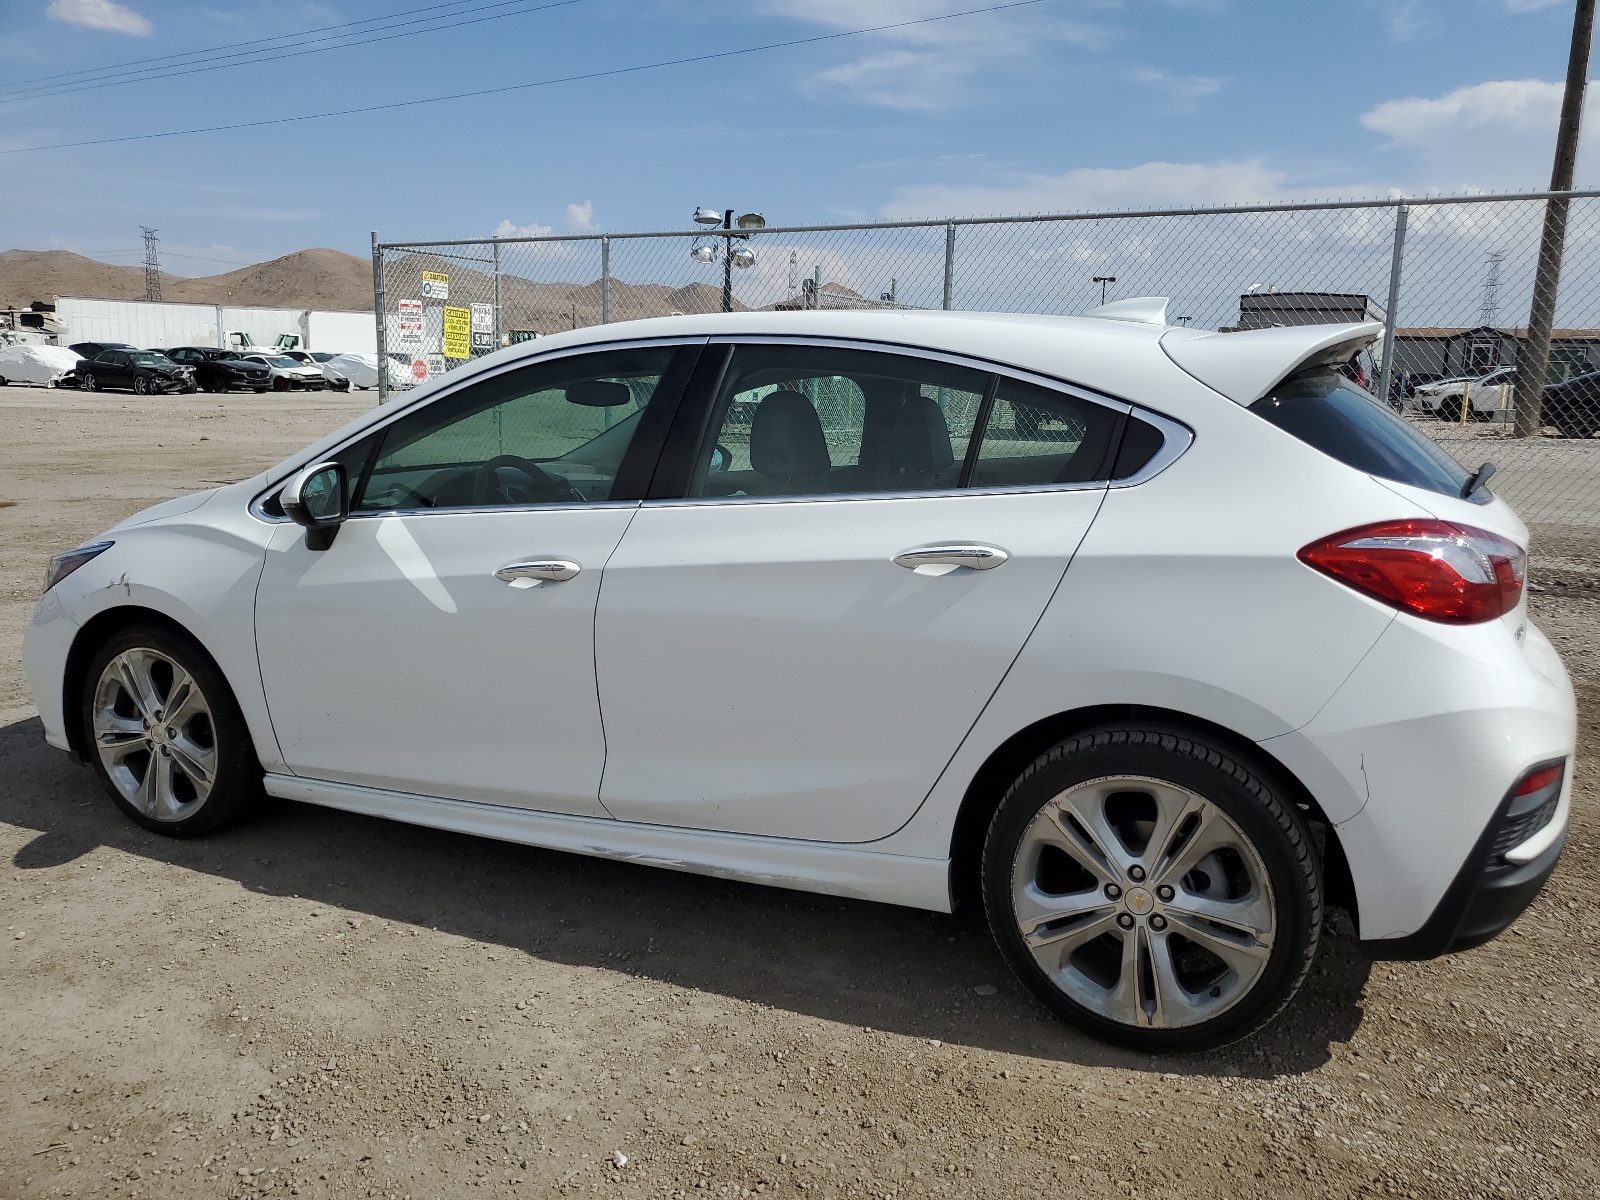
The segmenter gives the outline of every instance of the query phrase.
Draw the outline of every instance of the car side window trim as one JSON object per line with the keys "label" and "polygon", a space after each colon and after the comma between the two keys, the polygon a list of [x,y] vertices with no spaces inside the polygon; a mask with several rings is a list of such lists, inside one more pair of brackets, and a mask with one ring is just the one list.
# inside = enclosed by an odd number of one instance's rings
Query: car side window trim
{"label": "car side window trim", "polygon": [[[704,334],[686,337],[624,338],[575,346],[512,360],[491,369],[476,372],[424,397],[409,402],[397,401],[385,406],[381,418],[353,433],[345,442],[314,455],[302,454],[294,457],[281,475],[275,477],[253,497],[248,507],[249,514],[264,522],[275,525],[289,519],[263,510],[263,505],[272,498],[296,472],[314,461],[338,456],[367,437],[387,435],[388,428],[400,419],[436,402],[444,401],[464,389],[526,367],[574,356],[624,349],[663,347],[704,348],[709,340]],[[621,507],[639,504],[639,496],[632,499],[573,505],[557,504],[526,506],[539,509]],[[441,512],[445,510],[420,509],[386,510],[386,514],[350,513],[350,519],[361,519],[374,515]],[[485,511],[516,511],[524,507],[501,505],[489,510],[451,508],[450,513]],[[675,417],[687,396],[687,386],[678,392],[673,407]]]}
{"label": "car side window trim", "polygon": [[[709,504],[780,503],[987,495],[1107,489],[1109,480],[973,488],[960,485],[970,478],[999,386],[1004,378],[1029,383],[1114,412],[1119,422],[1099,474],[1109,475],[1129,413],[1145,413],[1140,407],[1055,378],[989,360],[887,341],[799,336],[712,334],[701,365],[679,405],[679,415],[645,501],[650,507]],[[990,376],[956,487],[900,492],[821,493],[790,496],[689,497],[687,493],[694,463],[703,443],[727,367],[739,346],[798,346],[888,354],[983,371]],[[1187,437],[1170,457],[1164,453],[1173,440],[1169,437],[1162,450],[1140,472],[1108,486],[1125,486],[1155,476],[1154,465],[1166,466],[1187,448],[1192,435],[1182,426],[1165,418],[1157,427],[1184,430]],[[718,357],[709,351],[726,346],[726,353]]]}

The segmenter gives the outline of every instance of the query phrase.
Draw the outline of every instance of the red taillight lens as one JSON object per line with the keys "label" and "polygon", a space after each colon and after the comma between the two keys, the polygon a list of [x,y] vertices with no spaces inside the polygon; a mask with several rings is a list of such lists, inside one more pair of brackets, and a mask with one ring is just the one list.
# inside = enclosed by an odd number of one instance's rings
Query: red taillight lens
{"label": "red taillight lens", "polygon": [[1515,795],[1520,797],[1544,790],[1561,781],[1563,774],[1563,765],[1556,765],[1534,771],[1524,778],[1515,790]]}
{"label": "red taillight lens", "polygon": [[1382,522],[1345,531],[1302,548],[1297,555],[1302,562],[1385,603],[1434,621],[1464,624],[1491,620],[1515,608],[1521,597],[1525,573],[1525,552],[1520,546],[1499,535],[1475,528],[1432,519]]}

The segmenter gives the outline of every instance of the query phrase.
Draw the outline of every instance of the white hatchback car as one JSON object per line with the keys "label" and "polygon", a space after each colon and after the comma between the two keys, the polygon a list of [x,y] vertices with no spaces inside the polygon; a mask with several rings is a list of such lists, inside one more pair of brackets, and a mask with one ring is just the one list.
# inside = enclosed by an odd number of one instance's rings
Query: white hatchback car
{"label": "white hatchback car", "polygon": [[26,640],[26,668],[49,742],[91,764],[118,805],[141,826],[178,837],[207,833],[278,797],[558,849],[941,911],[979,902],[1017,975],[1060,1016],[1101,1037],[1148,1050],[1198,1048],[1245,1035],[1282,1009],[1310,969],[1327,904],[1351,910],[1365,946],[1380,959],[1436,956],[1493,938],[1531,901],[1565,842],[1575,737],[1575,696],[1557,654],[1525,615],[1525,527],[1501,499],[1335,370],[1379,332],[1374,324],[1217,333],[1163,326],[1157,303],[1125,302],[1084,318],[911,312],[738,313],[604,325],[499,351],[375,410],[253,480],[160,504],[55,561]]}

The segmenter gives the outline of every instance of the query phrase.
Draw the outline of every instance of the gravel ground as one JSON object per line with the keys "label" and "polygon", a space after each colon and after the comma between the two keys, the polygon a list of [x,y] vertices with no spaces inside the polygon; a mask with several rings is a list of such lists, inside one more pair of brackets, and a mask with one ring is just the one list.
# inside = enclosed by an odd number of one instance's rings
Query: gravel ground
{"label": "gravel ground", "polygon": [[1287,1014],[1256,1039],[1198,1058],[1148,1058],[1105,1048],[1055,1024],[1013,984],[979,921],[734,884],[470,839],[293,804],[218,838],[186,844],[150,836],[119,817],[87,772],[44,746],[15,659],[46,556],[173,492],[246,475],[361,409],[369,398],[128,398],[0,389],[0,689],[0,1009],[0,1197],[703,1196],[1279,1196],[1544,1197],[1592,1195],[1600,1184],[1600,911],[1591,900],[1600,853],[1596,658],[1600,597],[1591,530],[1538,527],[1535,611],[1578,673],[1585,718],[1573,836],[1554,882],[1510,933],[1475,953],[1425,964],[1368,964],[1338,916],[1317,970]]}

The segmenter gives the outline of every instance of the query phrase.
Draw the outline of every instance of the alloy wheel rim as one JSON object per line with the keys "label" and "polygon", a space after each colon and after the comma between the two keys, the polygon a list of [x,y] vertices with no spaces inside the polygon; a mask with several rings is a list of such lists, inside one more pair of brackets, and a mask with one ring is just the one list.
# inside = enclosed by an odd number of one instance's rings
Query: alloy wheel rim
{"label": "alloy wheel rim", "polygon": [[217,772],[216,733],[209,702],[193,677],[171,658],[150,648],[134,647],[119,654],[106,665],[97,684],[91,711],[97,754],[114,787],[126,801],[152,820],[179,822],[199,809],[210,794]]}
{"label": "alloy wheel rim", "polygon": [[1011,895],[1014,919],[1031,956],[1058,989],[1096,1015],[1133,1028],[1182,1028],[1215,1019],[1248,995],[1267,967],[1278,929],[1271,881],[1259,852],[1234,821],[1206,797],[1170,782],[1142,776],[1111,776],[1079,783],[1047,801],[1024,831],[1013,862]]}

